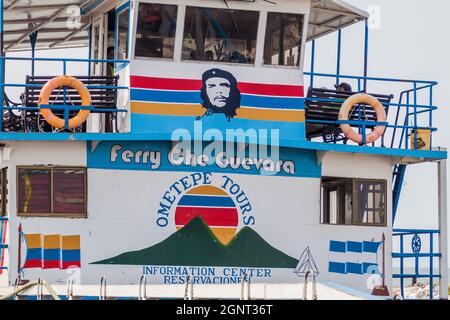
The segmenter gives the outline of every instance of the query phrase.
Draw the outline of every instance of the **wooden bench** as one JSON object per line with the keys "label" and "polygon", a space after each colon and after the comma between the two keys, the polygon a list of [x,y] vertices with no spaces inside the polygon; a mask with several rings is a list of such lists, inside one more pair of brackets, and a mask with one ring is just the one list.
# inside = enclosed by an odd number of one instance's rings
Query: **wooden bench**
{"label": "wooden bench", "polygon": [[[117,109],[117,89],[104,87],[118,87],[119,76],[73,76],[85,84],[90,92],[92,101],[91,105],[97,109],[92,113],[105,113],[106,117],[105,132],[113,132],[113,121],[117,121],[117,114],[112,112],[102,112],[102,109]],[[26,76],[26,84],[32,86],[27,86],[25,92],[22,97],[22,102],[25,107],[37,107],[42,87],[55,76]],[[76,106],[81,105],[81,98],[77,91],[73,89],[66,89],[66,97],[64,97],[64,90],[55,90],[50,97],[50,104],[60,105],[68,104]],[[25,118],[34,118],[38,124],[40,131],[50,132],[54,129],[48,124],[38,120],[38,116],[39,112],[33,111],[25,111]],[[54,114],[62,118],[65,116],[63,110],[53,110]],[[71,111],[68,117],[72,117],[79,111]],[[78,128],[78,131],[85,131],[86,124],[82,124],[84,128]],[[24,131],[35,131],[37,128],[29,128]],[[89,88],[91,86],[96,88]]]}
{"label": "wooden bench", "polygon": [[[307,98],[305,102],[306,124],[306,138],[310,140],[317,137],[322,137],[324,142],[330,143],[331,142],[335,143],[341,141],[347,142],[348,140],[343,134],[338,124],[328,123],[338,121],[339,112],[342,105],[345,100],[358,92],[343,92],[335,90],[323,88],[310,88],[307,94]],[[357,105],[349,118],[352,122],[360,120],[374,122],[378,121],[375,111],[371,106],[361,105]],[[394,96],[390,95],[375,94],[369,93],[380,101],[385,108],[387,115],[389,110],[389,106]],[[376,126],[368,124],[366,128],[372,129]],[[308,121],[323,121],[323,123],[312,122],[308,123]],[[354,124],[353,127],[360,127]]]}

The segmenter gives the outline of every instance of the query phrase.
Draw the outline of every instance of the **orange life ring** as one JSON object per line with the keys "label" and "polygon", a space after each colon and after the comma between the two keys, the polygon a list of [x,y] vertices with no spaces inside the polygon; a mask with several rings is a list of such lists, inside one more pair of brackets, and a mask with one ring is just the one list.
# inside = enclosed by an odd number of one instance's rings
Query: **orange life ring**
{"label": "orange life ring", "polygon": [[[58,76],[48,81],[43,87],[39,97],[38,105],[49,105],[49,101],[52,93],[55,89],[63,87],[70,87],[77,90],[82,100],[81,106],[91,106],[91,96],[89,91],[81,81],[73,77],[67,76]],[[52,110],[43,108],[39,112],[47,122],[55,128],[62,129],[65,127],[65,120],[55,115]],[[88,118],[91,110],[80,110],[77,115],[69,119],[68,127],[71,129],[76,128],[83,124]]]}
{"label": "orange life ring", "polygon": [[[386,122],[387,116],[384,108],[380,101],[371,95],[362,93],[363,94],[356,94],[348,98],[342,105],[339,114],[339,120],[344,121],[348,121],[350,112],[356,104],[364,104],[369,105],[373,107],[376,113],[377,117],[377,122]],[[359,144],[363,143],[363,139],[362,135],[354,131],[349,124],[340,124],[341,129],[347,138],[354,142]],[[384,133],[386,128],[385,126],[376,126],[372,132],[366,136],[366,144],[372,143],[379,139]]]}

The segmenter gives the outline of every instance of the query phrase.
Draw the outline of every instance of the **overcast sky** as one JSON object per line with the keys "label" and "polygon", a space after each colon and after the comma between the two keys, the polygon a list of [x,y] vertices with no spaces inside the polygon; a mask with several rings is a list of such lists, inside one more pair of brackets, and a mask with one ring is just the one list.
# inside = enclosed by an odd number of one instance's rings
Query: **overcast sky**
{"label": "overcast sky", "polygon": [[[446,0],[420,1],[416,0],[346,0],[360,9],[379,8],[379,28],[370,31],[369,76],[430,80],[439,81],[439,85],[435,90],[434,104],[441,108],[434,115],[434,126],[440,129],[434,136],[434,146],[450,146],[450,127],[447,122],[450,118],[450,44],[447,33],[449,29],[447,20],[450,9],[450,1]],[[396,227],[407,228],[437,228],[437,166],[433,164],[423,164],[408,167],[405,183],[400,203]],[[343,30],[342,74],[362,75],[363,55],[363,24],[359,24]],[[336,35],[330,35],[317,41],[317,72],[336,73]],[[58,50],[51,52],[38,51],[38,56],[54,56],[81,57],[87,50],[77,50]],[[22,82],[24,73],[12,71],[17,65],[9,64],[7,82]],[[306,55],[306,67],[310,58],[309,51]],[[45,68],[60,68],[56,64]]]}

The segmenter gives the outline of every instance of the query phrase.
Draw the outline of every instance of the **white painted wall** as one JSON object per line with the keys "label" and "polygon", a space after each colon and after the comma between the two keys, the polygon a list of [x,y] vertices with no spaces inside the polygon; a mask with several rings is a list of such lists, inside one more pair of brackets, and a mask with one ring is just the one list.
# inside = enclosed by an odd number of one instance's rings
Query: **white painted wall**
{"label": "white painted wall", "polygon": [[[88,219],[33,218],[16,218],[16,165],[57,165],[86,166],[86,144],[81,142],[14,142],[9,162],[10,174],[10,189],[9,209],[11,220],[10,239],[10,282],[14,281],[17,268],[17,228],[21,222],[25,233],[80,235],[82,268],[76,271],[25,269],[25,278],[33,279],[42,277],[53,283],[64,283],[70,277],[78,279],[84,284],[97,284],[102,275],[107,275],[109,284],[137,284],[142,273],[142,266],[94,265],[90,263],[112,257],[125,252],[138,250],[157,244],[176,232],[172,209],[169,218],[169,227],[161,228],[156,225],[156,214],[163,195],[174,182],[190,173],[174,172],[158,172],[88,169]],[[386,256],[390,257],[391,243],[390,218],[392,213],[388,209],[388,228],[320,225],[320,179],[304,178],[295,178],[225,174],[238,183],[246,193],[253,207],[253,212],[256,222],[252,228],[272,246],[297,259],[308,245],[320,271],[318,280],[322,282],[332,282],[370,293],[370,276],[353,276],[328,273],[328,263],[331,258],[329,251],[329,241],[380,241],[382,232],[386,234]],[[388,180],[387,191],[391,190],[391,162],[388,158],[328,153],[322,158],[323,176],[351,177],[381,179]],[[297,283],[304,281],[288,269],[272,269],[272,278],[252,279],[256,282]],[[386,262],[387,283],[390,288],[391,262],[387,257]],[[160,276],[148,276],[150,283],[161,283],[164,279]],[[219,181],[224,174],[213,174],[213,181]],[[388,207],[392,201],[388,191]],[[223,272],[222,268],[217,268],[217,272]],[[241,218],[239,228],[243,227]]]}

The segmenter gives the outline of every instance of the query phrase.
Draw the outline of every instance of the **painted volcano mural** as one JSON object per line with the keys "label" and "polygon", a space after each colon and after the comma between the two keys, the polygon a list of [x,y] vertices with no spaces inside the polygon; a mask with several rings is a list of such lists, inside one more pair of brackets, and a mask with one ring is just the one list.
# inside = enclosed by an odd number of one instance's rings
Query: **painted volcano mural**
{"label": "painted volcano mural", "polygon": [[160,243],[146,249],[124,253],[115,257],[92,263],[96,264],[129,265],[160,265],[183,266],[238,267],[261,268],[285,268],[292,269],[297,266],[298,260],[287,255],[269,244],[251,228],[245,226],[226,246],[221,242],[208,226],[201,216],[197,216],[181,229]]}

